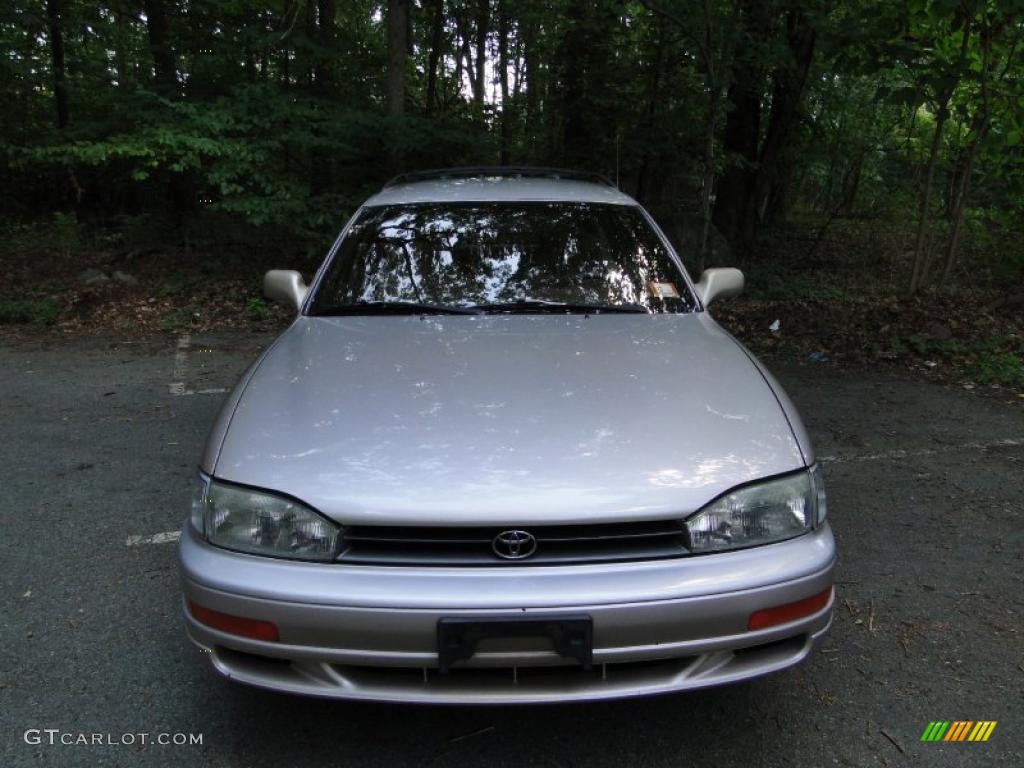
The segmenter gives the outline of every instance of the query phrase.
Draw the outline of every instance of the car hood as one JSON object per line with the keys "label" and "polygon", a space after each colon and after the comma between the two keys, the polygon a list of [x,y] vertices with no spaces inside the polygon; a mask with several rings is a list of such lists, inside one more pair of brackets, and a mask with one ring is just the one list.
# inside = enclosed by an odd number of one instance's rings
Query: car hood
{"label": "car hood", "polygon": [[339,522],[368,524],[509,525],[655,519],[688,514],[735,485],[801,467],[805,463],[793,431],[772,389],[742,348],[704,312],[684,315],[515,315],[300,318],[277,340],[228,404],[222,440],[211,439],[217,478],[288,493]]}

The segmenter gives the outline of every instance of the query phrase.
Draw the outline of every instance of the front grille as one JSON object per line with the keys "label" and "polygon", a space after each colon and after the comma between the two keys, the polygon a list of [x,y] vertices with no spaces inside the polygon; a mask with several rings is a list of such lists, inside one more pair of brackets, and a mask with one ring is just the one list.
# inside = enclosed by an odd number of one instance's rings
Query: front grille
{"label": "front grille", "polygon": [[496,554],[492,546],[496,536],[510,528],[496,527],[444,527],[356,526],[345,528],[343,547],[337,561],[350,564],[385,565],[483,566],[535,566],[663,559],[688,555],[683,525],[677,520],[578,525],[526,526],[521,528],[536,538],[536,550],[531,556],[521,559],[504,559]]}

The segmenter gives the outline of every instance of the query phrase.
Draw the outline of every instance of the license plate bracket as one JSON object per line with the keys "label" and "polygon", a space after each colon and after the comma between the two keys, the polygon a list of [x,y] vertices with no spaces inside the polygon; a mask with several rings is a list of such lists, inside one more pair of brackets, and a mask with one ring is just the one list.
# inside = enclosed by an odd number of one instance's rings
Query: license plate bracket
{"label": "license plate bracket", "polygon": [[447,674],[454,663],[470,659],[475,654],[478,644],[486,638],[537,637],[549,639],[556,653],[565,658],[576,660],[586,669],[591,669],[593,654],[593,622],[591,616],[583,614],[540,616],[529,615],[490,617],[449,617],[439,618],[437,626],[438,650],[438,667],[441,674]]}

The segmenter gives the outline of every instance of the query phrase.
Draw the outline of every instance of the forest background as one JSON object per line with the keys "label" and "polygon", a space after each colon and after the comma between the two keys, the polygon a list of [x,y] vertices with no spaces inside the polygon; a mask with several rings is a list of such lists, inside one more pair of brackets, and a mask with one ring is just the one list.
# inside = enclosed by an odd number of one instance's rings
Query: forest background
{"label": "forest background", "polygon": [[349,214],[394,174],[414,169],[483,164],[558,166],[602,172],[653,212],[696,277],[705,266],[738,265],[748,274],[746,296],[716,308],[716,316],[757,351],[824,363],[893,364],[963,384],[1024,392],[1024,1],[864,0],[830,3],[814,0],[280,0],[14,0],[0,8],[0,257],[0,323],[5,333],[130,333],[224,327],[275,328],[288,318],[260,297],[260,276],[270,266],[314,270]]}

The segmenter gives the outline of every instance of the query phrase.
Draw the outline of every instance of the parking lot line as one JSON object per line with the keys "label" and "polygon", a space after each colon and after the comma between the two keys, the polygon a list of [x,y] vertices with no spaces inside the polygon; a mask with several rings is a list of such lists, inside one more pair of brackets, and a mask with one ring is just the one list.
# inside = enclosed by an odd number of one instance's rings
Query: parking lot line
{"label": "parking lot line", "polygon": [[160,544],[173,543],[178,541],[180,537],[180,531],[169,531],[150,535],[132,535],[127,537],[126,546],[135,546],[149,544]]}
{"label": "parking lot line", "polygon": [[169,385],[169,393],[172,395],[180,395],[191,394],[186,391],[187,365],[188,351],[191,342],[191,338],[190,334],[186,333],[179,337],[175,354],[172,380]]}
{"label": "parking lot line", "polygon": [[191,390],[186,388],[188,368],[188,355],[191,344],[191,334],[185,333],[180,336],[177,343],[175,354],[172,380],[169,384],[169,394],[176,396],[218,394],[227,392],[229,388],[221,387],[206,388],[199,390]]}

